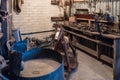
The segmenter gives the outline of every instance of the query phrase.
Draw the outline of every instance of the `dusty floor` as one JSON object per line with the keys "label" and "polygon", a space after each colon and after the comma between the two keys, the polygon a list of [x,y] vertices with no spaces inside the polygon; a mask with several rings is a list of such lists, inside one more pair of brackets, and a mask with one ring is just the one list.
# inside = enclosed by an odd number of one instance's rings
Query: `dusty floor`
{"label": "dusty floor", "polygon": [[77,49],[78,56],[78,60],[79,64],[78,68],[76,72],[72,73],[70,80],[113,80],[113,74],[112,76],[113,72],[112,74],[112,68],[108,66],[105,64],[103,64],[103,63],[88,55],[78,50]]}

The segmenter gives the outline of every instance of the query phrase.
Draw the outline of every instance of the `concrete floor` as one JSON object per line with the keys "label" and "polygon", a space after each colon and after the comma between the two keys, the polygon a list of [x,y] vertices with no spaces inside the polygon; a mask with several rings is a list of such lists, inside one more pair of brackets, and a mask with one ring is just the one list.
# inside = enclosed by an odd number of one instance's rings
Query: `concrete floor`
{"label": "concrete floor", "polygon": [[77,70],[75,71],[77,72],[72,73],[70,80],[113,80],[113,77],[112,68],[105,64],[103,64],[103,63],[88,55],[83,52],[82,52],[78,50],[77,51],[78,55],[78,59],[79,65]]}

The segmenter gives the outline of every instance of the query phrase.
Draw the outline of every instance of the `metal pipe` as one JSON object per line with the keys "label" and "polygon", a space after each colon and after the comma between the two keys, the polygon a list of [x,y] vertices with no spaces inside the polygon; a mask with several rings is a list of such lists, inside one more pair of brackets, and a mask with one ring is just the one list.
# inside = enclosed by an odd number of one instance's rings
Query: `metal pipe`
{"label": "metal pipe", "polygon": [[20,34],[22,35],[26,35],[35,34],[48,32],[54,32],[56,30],[46,30],[48,31],[43,31],[35,32],[25,33]]}

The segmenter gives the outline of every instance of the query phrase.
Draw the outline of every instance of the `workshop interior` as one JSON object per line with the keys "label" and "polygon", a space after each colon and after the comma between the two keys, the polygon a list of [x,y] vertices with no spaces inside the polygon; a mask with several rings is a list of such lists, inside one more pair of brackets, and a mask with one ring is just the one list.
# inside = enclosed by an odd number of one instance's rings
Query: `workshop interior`
{"label": "workshop interior", "polygon": [[0,80],[120,80],[120,0],[0,0]]}

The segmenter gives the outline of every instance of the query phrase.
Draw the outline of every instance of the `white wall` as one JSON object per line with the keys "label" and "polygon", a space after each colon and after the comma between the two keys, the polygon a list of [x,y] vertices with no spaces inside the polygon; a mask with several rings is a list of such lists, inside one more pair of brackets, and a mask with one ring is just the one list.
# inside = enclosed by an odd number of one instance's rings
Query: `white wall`
{"label": "white wall", "polygon": [[[21,33],[27,33],[41,31],[49,30],[53,29],[52,26],[53,23],[51,23],[51,16],[63,16],[63,13],[61,9],[59,9],[59,7],[55,5],[51,5],[51,0],[24,0],[24,4],[22,6],[22,12],[19,14],[15,14],[17,13],[13,12],[13,21],[14,27],[20,29]],[[48,34],[41,34],[29,35],[32,36],[39,38],[40,37],[44,37],[50,34],[50,33]]]}
{"label": "white wall", "polygon": [[[117,15],[120,15],[120,0],[112,0],[111,1],[109,0],[101,0],[101,3],[100,0],[98,1],[100,2],[95,3],[97,4],[96,7],[97,8],[96,11],[100,11],[97,9],[101,9],[104,14],[106,11],[106,5],[108,5],[109,4],[111,15],[115,17],[115,21],[116,23]],[[90,10],[90,6],[89,8],[88,3],[82,2],[76,2],[78,3],[74,3],[73,6],[72,10],[73,12],[71,13],[75,13],[75,10],[76,8],[81,9],[86,9]],[[112,6],[112,2],[113,1],[113,4]],[[108,2],[107,3],[107,1],[108,1]]]}

